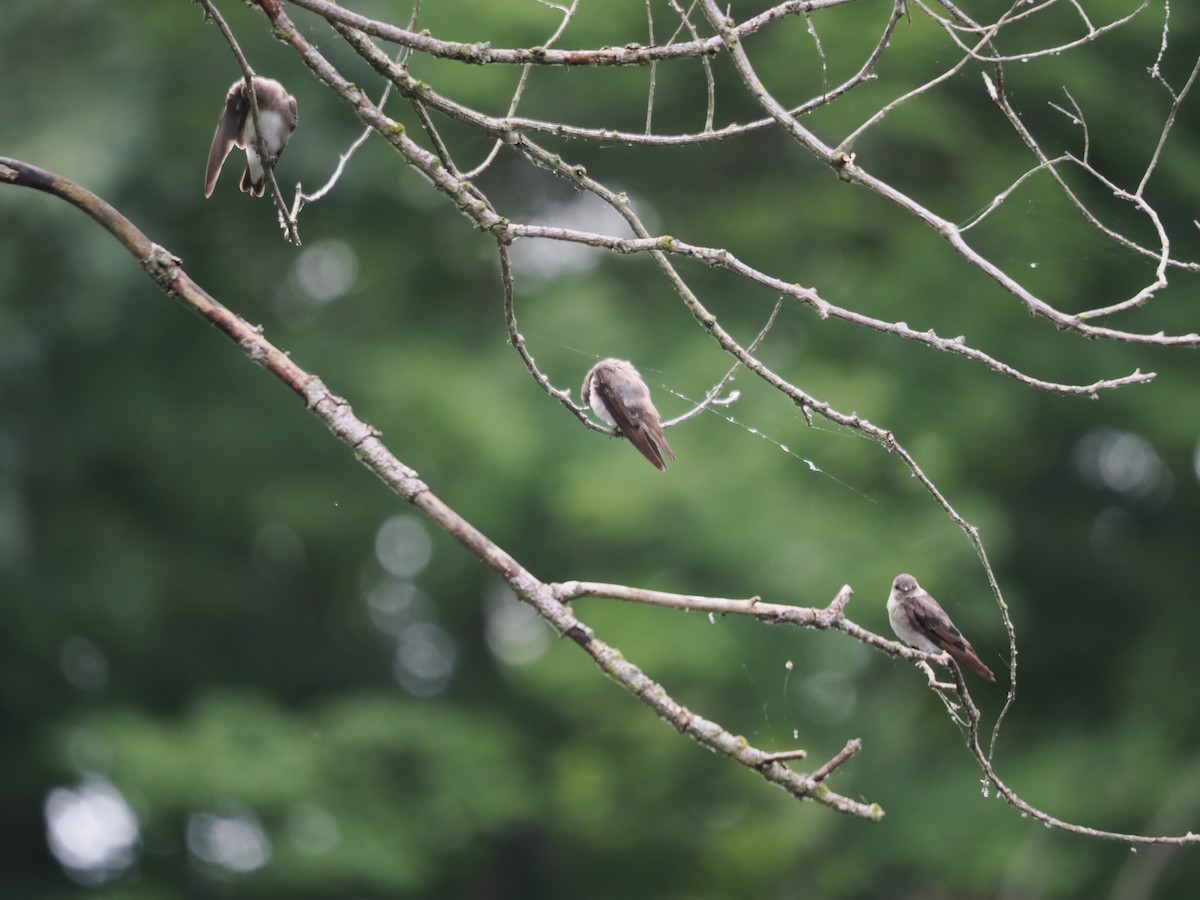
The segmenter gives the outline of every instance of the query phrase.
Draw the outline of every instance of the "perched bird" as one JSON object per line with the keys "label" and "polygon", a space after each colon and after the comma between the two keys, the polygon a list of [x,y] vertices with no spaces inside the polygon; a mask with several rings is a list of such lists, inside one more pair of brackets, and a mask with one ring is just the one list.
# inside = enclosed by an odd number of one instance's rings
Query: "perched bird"
{"label": "perched bird", "polygon": [[890,624],[898,637],[915,648],[932,653],[946,652],[955,660],[990,681],[996,681],[992,671],[984,664],[935,599],[919,586],[915,578],[907,573],[895,577],[887,603]]}
{"label": "perched bird", "polygon": [[659,415],[651,400],[648,388],[633,365],[626,361],[610,358],[598,362],[586,375],[581,390],[582,399],[604,422],[617,428],[658,469],[665,470],[664,452],[672,461],[675,456],[668,444],[662,429]]}
{"label": "perched bird", "polygon": [[265,146],[270,159],[260,160],[250,98],[245,80],[237,79],[228,90],[224,109],[219,118],[207,161],[205,181],[205,198],[210,197],[225,161],[234,146],[246,149],[247,165],[239,188],[256,196],[264,195],[265,167],[275,163],[294,131],[298,122],[296,101],[279,82],[269,78],[254,76],[253,81]]}

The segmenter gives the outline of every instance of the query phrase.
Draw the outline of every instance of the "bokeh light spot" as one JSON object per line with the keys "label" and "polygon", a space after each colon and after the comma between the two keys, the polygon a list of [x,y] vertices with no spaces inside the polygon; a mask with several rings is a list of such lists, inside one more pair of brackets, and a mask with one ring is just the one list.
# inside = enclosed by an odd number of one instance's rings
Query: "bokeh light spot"
{"label": "bokeh light spot", "polygon": [[106,657],[99,647],[89,639],[76,635],[69,635],[62,643],[59,653],[59,663],[65,679],[73,686],[82,690],[97,691],[104,687],[108,680],[109,666]]}
{"label": "bokeh light spot", "polygon": [[426,622],[414,624],[399,634],[394,669],[396,680],[408,692],[419,697],[435,696],[445,690],[448,685],[457,661],[457,650],[454,640],[446,631],[436,624]]}
{"label": "bokeh light spot", "polygon": [[334,849],[340,841],[340,831],[336,819],[322,807],[307,803],[294,805],[288,812],[285,825],[288,837],[295,848],[302,853],[314,855],[326,853]]}
{"label": "bokeh light spot", "polygon": [[425,524],[416,517],[409,515],[396,515],[386,520],[377,531],[375,543],[375,554],[380,565],[391,574],[399,578],[412,578],[421,572],[432,559],[432,542]]}
{"label": "bokeh light spot", "polygon": [[1139,435],[1110,428],[1098,428],[1090,431],[1082,437],[1075,449],[1076,466],[1083,478],[1092,485],[1110,490],[1132,500],[1141,500],[1154,496],[1164,501],[1171,492],[1174,483],[1169,471],[1151,444]]}
{"label": "bokeh light spot", "polygon": [[485,635],[489,648],[496,657],[508,665],[516,666],[528,664],[541,657],[549,646],[550,636],[548,627],[531,607],[521,602],[506,584],[496,582],[487,592],[484,598],[484,609],[486,618]]}
{"label": "bokeh light spot", "polygon": [[55,788],[49,792],[43,807],[49,848],[57,860],[76,881],[91,885],[102,883],[128,869],[135,862],[140,830],[136,816],[119,791],[107,780],[98,776],[89,776],[78,789]]}
{"label": "bokeh light spot", "polygon": [[219,814],[208,812],[193,813],[188,820],[186,835],[188,849],[194,859],[203,864],[227,873],[245,873],[261,868],[270,859],[270,843],[260,822],[247,808],[235,812]]}
{"label": "bokeh light spot", "polygon": [[351,246],[343,241],[334,239],[325,239],[314,242],[302,251],[297,264],[297,274],[300,286],[308,296],[319,303],[327,303],[343,295],[351,289],[357,280],[358,272],[357,255]]}

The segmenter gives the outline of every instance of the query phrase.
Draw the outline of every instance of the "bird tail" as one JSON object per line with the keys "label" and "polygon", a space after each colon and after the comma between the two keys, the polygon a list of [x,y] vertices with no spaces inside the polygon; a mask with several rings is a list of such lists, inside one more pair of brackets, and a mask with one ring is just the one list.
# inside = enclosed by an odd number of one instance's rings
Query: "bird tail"
{"label": "bird tail", "polygon": [[966,645],[963,649],[951,646],[946,648],[948,653],[959,663],[970,669],[989,681],[995,682],[995,677],[993,673],[978,657],[970,646]]}
{"label": "bird tail", "polygon": [[254,182],[250,167],[248,165],[243,174],[240,186],[240,191],[247,192],[256,197],[262,197],[265,192],[265,173],[261,173],[257,182]]}

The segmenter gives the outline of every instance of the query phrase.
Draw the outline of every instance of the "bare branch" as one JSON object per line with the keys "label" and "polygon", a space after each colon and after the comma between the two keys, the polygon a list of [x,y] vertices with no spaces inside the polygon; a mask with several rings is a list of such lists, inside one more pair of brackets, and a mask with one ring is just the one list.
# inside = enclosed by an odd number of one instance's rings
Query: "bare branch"
{"label": "bare branch", "polygon": [[[1140,198],[1144,192],[1147,184],[1157,166],[1168,137],[1175,123],[1180,106],[1194,85],[1200,72],[1200,57],[1195,63],[1183,88],[1178,92],[1172,90],[1161,73],[1159,66],[1161,55],[1151,70],[1152,76],[1162,84],[1172,99],[1171,107],[1162,128],[1156,147],[1134,194]],[[1167,26],[1164,21],[1163,40],[1163,52],[1166,47]]]}
{"label": "bare branch", "polygon": [[1181,335],[1145,334],[1089,325],[1084,317],[1064,313],[1037,297],[993,262],[967,243],[960,228],[927,208],[888,183],[870,174],[857,165],[853,157],[824,143],[812,132],[800,124],[768,91],[754,69],[737,35],[730,30],[714,0],[703,0],[708,18],[727,40],[730,54],[746,88],[790,135],[817,158],[838,172],[844,180],[861,185],[879,194],[940,234],[960,255],[1018,299],[1031,314],[1048,319],[1061,330],[1074,332],[1086,337],[1114,340],[1128,343],[1194,347],[1200,346],[1200,335],[1194,332]]}
{"label": "bare branch", "polygon": [[90,192],[72,182],[21,161],[0,157],[0,183],[40,190],[69,202],[86,212],[117,237],[159,287],[201,315],[231,339],[247,357],[267,370],[303,400],[305,404],[353,453],[355,458],[395,493],[464,546],[473,555],[494,571],[561,636],[570,639],[592,658],[605,675],[628,690],[664,721],[702,746],[761,774],[764,779],[794,796],[861,819],[878,820],[885,814],[878,804],[866,803],[835,793],[811,775],[796,772],[745,740],[677,703],[663,688],[611,646],[603,642],[562,602],[554,586],[542,582],[432,492],[415,471],[393,455],[380,438],[380,432],[356,416],[348,401],[332,393],[319,378],[303,369],[255,328],[225,307],[188,276],[177,258],[152,241],[121,213]]}
{"label": "bare branch", "polygon": [[[1127,24],[1139,15],[1149,4],[1149,0],[1144,0],[1130,13],[1098,27],[1092,24],[1078,3],[1072,1],[1072,6],[1079,12],[1086,32],[1077,39],[1047,47],[1036,48],[1014,54],[980,53],[980,46],[991,46],[991,38],[1003,27],[1034,17],[1059,0],[1048,0],[1021,8],[1021,4],[1015,4],[990,26],[977,24],[950,3],[939,0],[940,4],[952,12],[954,20],[938,16],[921,0],[917,0],[917,6],[941,26],[951,38],[970,58],[987,63],[1026,62],[1038,58],[1057,55],[1093,42],[1099,38]],[[970,47],[958,37],[959,32],[986,38]]]}
{"label": "bare branch", "polygon": [[841,751],[812,773],[811,778],[814,782],[821,782],[837,768],[862,749],[862,743],[860,739],[855,738],[849,741]]}
{"label": "bare branch", "polygon": [[[966,745],[988,780],[1012,806],[1050,826],[1087,836],[1133,843],[1191,844],[1196,835],[1146,837],[1075,826],[1032,807],[996,777],[993,763],[1000,727],[1017,696],[1017,643],[1015,630],[978,528],[965,519],[891,430],[820,399],[763,363],[758,351],[786,299],[800,304],[822,321],[830,318],[963,357],[1028,387],[1057,394],[1088,397],[1155,378],[1139,369],[1118,378],[1071,385],[1038,378],[969,344],[965,335],[950,338],[829,302],[826,288],[805,287],[751,265],[730,250],[650,232],[631,200],[541,143],[542,136],[674,148],[777,130],[848,183],[867,188],[940,237],[979,273],[998,284],[1031,313],[1073,337],[1096,338],[1142,346],[1198,348],[1200,334],[1146,333],[1099,327],[1094,320],[1147,305],[1166,286],[1169,268],[1200,272],[1200,264],[1173,258],[1171,233],[1145,194],[1180,111],[1200,72],[1200,61],[1177,92],[1161,72],[1168,49],[1169,6],[1151,76],[1172,98],[1155,147],[1132,190],[1104,174],[1092,156],[1092,138],[1083,109],[1068,92],[1069,106],[1050,105],[1081,130],[1075,152],[1048,154],[1006,93],[1004,65],[1079,48],[1131,21],[1149,5],[1144,0],[1129,14],[1095,25],[1079,0],[1014,2],[991,22],[979,23],[949,0],[916,0],[916,5],[941,31],[954,61],[922,84],[885,104],[833,146],[800,118],[872,80],[909,1],[894,0],[878,41],[852,76],[830,88],[830,61],[814,16],[851,0],[790,0],[737,23],[716,0],[667,1],[678,22],[658,44],[650,0],[645,3],[648,46],[555,49],[578,7],[538,0],[560,18],[542,46],[498,50],[486,42],[454,43],[417,30],[419,0],[406,29],[366,17],[327,0],[291,0],[326,21],[387,83],[375,104],[294,27],[279,0],[257,0],[275,33],[366,127],[313,196],[297,191],[290,215],[268,165],[274,199],[290,238],[299,243],[295,222],[304,203],[321,198],[339,181],[351,156],[374,130],[469,221],[496,241],[508,339],[536,384],[590,429],[610,434],[539,368],[517,323],[514,271],[507,246],[517,239],[574,243],[617,255],[649,254],[664,284],[731,365],[700,403],[666,425],[676,425],[737,397],[721,395],[743,367],[811,421],[814,416],[867,438],[897,459],[970,542],[987,579],[1008,639],[1010,685],[985,756],[979,742],[980,714],[953,660],[910,648],[865,629],[844,615],[853,591],[847,584],[825,608],[673,593],[575,580],[556,584],[541,581],[448,506],[383,445],[373,427],[357,418],[350,406],[191,280],[177,260],[104,202],[73,183],[18,161],[0,159],[0,182],[39,189],[77,205],[117,236],[164,291],[183,300],[296,393],[367,468],[503,578],[560,636],[569,637],[611,678],[690,739],[745,766],[793,795],[857,817],[879,819],[880,807],[829,792],[823,782],[862,748],[857,737],[809,774],[795,772],[785,763],[806,758],[803,748],[769,753],[680,705],[656,682],[593,633],[571,604],[581,598],[598,598],[837,631],[890,656],[913,661],[965,735]],[[955,224],[858,163],[852,151],[856,140],[902,105],[931,92],[968,67],[983,63],[985,89],[1032,156],[1024,171],[963,226]],[[1118,246],[1153,260],[1154,276],[1132,294],[1081,313],[1064,313],[1058,300],[1038,296],[964,237],[1013,197],[1019,188],[1046,174],[1087,223]],[[644,132],[640,134],[516,116],[533,67],[612,67],[649,66]],[[622,217],[629,230],[608,234],[513,220],[472,183],[506,152],[598,199]],[[820,94],[786,107],[752,64],[744,41],[774,22],[802,16],[820,66]],[[406,65],[412,53],[474,65],[520,65],[521,75],[504,116],[491,116],[451,99],[411,76]],[[677,267],[681,256],[778,293],[776,305],[754,339],[745,346],[732,336]],[[660,67],[696,59],[703,69],[708,94],[702,131],[688,134],[653,134]],[[762,119],[716,128],[716,80],[712,59],[727,53],[743,86],[766,114]],[[1106,224],[1066,179],[1077,172],[1115,199],[1155,233],[1148,246]],[[1069,18],[1072,40],[1013,54],[996,46],[1019,23],[1032,23],[1055,8]],[[483,137],[490,147],[478,165],[462,166],[454,156],[455,127],[446,128],[439,114]],[[248,62],[211,0],[199,0],[225,37],[249,85],[255,126],[260,116]],[[393,87],[409,102],[421,127],[414,138],[382,109]],[[934,665],[948,667],[954,683],[940,680]],[[375,41],[399,45],[391,59]],[[267,160],[259,126],[259,153]]]}
{"label": "bare branch", "polygon": [[[669,236],[628,239],[571,230],[507,222],[502,226],[510,238],[535,237],[576,242],[611,250],[621,254],[637,252],[669,252],[693,257],[709,265],[727,269],[750,280],[803,302],[824,318],[835,318],[915,341],[942,351],[965,356],[1032,387],[1056,393],[1094,396],[1102,391],[1153,380],[1154,374],[1137,372],[1117,378],[1100,380],[1087,385],[1065,385],[1030,376],[968,345],[964,337],[942,338],[931,330],[919,331],[903,323],[891,323],[833,305],[819,296],[816,291],[766,274],[743,263],[727,250],[694,246]],[[554,154],[537,145],[526,136],[507,129],[500,122],[439,98],[402,70],[391,65],[390,60],[362,37],[347,33],[347,37],[372,65],[392,79],[403,93],[415,92],[432,108],[453,114],[476,127],[492,133],[540,167],[548,167],[598,196],[628,219],[632,214],[627,202]],[[497,217],[477,222],[486,230],[496,227]],[[476,219],[478,211],[465,208],[465,213]],[[956,227],[947,222],[945,228]]]}
{"label": "bare branch", "polygon": [[[574,16],[580,0],[572,0],[570,8],[540,0],[544,5],[557,10],[563,15],[559,24],[542,46],[550,47],[559,39]],[[514,116],[524,92],[530,74],[533,70],[532,64],[527,64],[523,68],[519,81],[509,105],[507,116]],[[474,178],[487,169],[497,156],[503,144],[501,140],[496,140],[484,160],[463,175],[468,179]],[[388,81],[390,87],[393,82]]]}
{"label": "bare branch", "polygon": [[[337,22],[360,31],[369,36],[400,44],[427,55],[474,65],[502,64],[509,65],[582,66],[643,66],[659,60],[687,59],[721,52],[723,40],[716,36],[682,43],[648,47],[632,44],[617,48],[611,47],[575,50],[555,50],[545,47],[518,49],[495,49],[487,42],[465,43],[444,41],[355,13],[327,0],[288,0],[293,4],[317,13],[331,23]],[[741,37],[751,35],[778,18],[847,4],[854,0],[789,0],[734,26],[733,31]]]}

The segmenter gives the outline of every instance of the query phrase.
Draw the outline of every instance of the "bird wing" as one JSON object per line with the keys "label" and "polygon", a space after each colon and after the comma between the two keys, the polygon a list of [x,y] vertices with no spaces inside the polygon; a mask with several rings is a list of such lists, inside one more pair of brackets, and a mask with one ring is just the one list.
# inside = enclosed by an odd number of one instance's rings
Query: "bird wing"
{"label": "bird wing", "polygon": [[662,471],[666,468],[662,453],[654,439],[652,432],[645,427],[646,416],[644,412],[645,405],[649,403],[648,390],[638,382],[627,382],[620,390],[620,397],[616,396],[612,386],[607,379],[601,378],[594,386],[621,433],[654,465]]}
{"label": "bird wing", "polygon": [[234,146],[244,146],[242,137],[248,105],[245,100],[244,92],[245,82],[236,82],[227,94],[226,104],[220,116],[210,149],[207,162],[205,180],[205,197],[210,198],[225,161]]}
{"label": "bird wing", "polygon": [[620,401],[636,420],[642,431],[653,443],[661,461],[663,451],[672,461],[676,458],[667,441],[660,423],[659,415],[651,400],[649,390],[641,380],[626,382],[621,391]]}
{"label": "bird wing", "polygon": [[911,605],[910,610],[914,620],[929,639],[939,646],[958,662],[990,681],[995,681],[994,674],[979,658],[969,643],[941,608],[929,597],[929,603]]}

